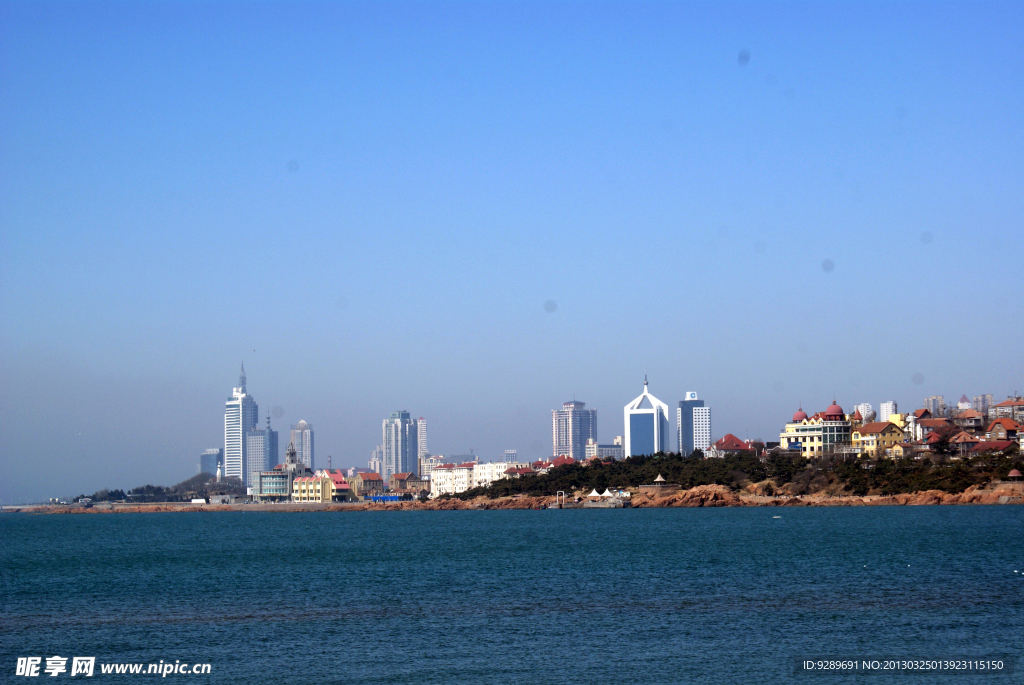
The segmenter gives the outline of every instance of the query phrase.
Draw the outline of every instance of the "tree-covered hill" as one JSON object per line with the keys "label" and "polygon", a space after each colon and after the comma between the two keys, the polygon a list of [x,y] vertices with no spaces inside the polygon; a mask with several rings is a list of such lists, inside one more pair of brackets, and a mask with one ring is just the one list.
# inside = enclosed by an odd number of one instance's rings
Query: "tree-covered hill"
{"label": "tree-covered hill", "polygon": [[850,495],[880,494],[885,495],[931,490],[958,493],[973,485],[985,483],[994,478],[1004,478],[1012,468],[1024,469],[1024,459],[1020,456],[980,456],[957,461],[902,460],[831,457],[811,462],[797,455],[780,454],[767,457],[764,462],[748,452],[722,458],[703,459],[700,455],[684,457],[677,454],[662,454],[588,465],[574,464],[558,467],[545,474],[496,481],[489,487],[472,489],[459,495],[463,500],[485,495],[493,498],[521,494],[540,496],[564,492],[628,488],[651,483],[660,475],[669,483],[679,484],[684,489],[713,483],[739,489],[754,483],[770,481],[767,490],[799,495],[827,490]]}

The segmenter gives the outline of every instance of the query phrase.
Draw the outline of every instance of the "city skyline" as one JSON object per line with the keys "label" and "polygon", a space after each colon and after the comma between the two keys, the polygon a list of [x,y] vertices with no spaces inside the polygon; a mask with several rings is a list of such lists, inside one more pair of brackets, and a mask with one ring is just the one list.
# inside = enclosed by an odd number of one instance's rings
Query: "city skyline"
{"label": "city skyline", "polygon": [[[241,358],[250,374],[249,390],[280,432],[301,419],[316,427],[317,463],[363,466],[389,412],[405,406],[430,420],[430,452],[496,456],[515,448],[523,461],[550,456],[550,410],[576,394],[602,416],[601,443],[647,372],[670,412],[694,388],[713,411],[713,432],[771,439],[797,407],[896,401],[906,411],[932,395],[1002,398],[1024,390],[1024,320],[1011,296],[1021,230],[1024,142],[1024,8],[1020,3],[922,6],[911,3],[718,4],[258,4],[236,17],[231,5],[128,3],[114,7],[88,1],[67,4],[5,3],[0,110],[0,412],[0,501],[36,499],[77,489],[176,482],[194,472],[198,453],[224,444],[223,403]],[[952,312],[968,313],[956,333],[938,327]],[[885,302],[905,313],[890,318],[864,314]],[[400,327],[381,316],[402,301]],[[132,426],[113,444],[107,439],[114,424]],[[158,392],[159,411],[139,400]]]}

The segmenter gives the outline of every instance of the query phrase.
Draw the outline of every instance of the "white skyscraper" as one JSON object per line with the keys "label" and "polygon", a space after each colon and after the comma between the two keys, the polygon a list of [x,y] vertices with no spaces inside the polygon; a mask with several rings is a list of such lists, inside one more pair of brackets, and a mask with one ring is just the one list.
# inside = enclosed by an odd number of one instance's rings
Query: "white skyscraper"
{"label": "white skyscraper", "polygon": [[649,393],[647,380],[645,375],[643,393],[624,408],[625,438],[625,456],[651,455],[669,450],[670,434],[668,412],[668,406]]}
{"label": "white skyscraper", "polygon": [[310,470],[315,470],[314,461],[314,443],[313,428],[305,421],[301,419],[299,423],[291,426],[291,441],[296,451],[297,459],[298,463],[303,464]]}
{"label": "white skyscraper", "polygon": [[693,429],[694,449],[699,449],[706,453],[711,445],[711,430],[710,407],[695,407],[693,410]]}
{"label": "white skyscraper", "polygon": [[513,449],[506,449],[504,452],[504,463],[515,463],[518,461],[517,456],[517,450]]}
{"label": "white skyscraper", "polygon": [[224,466],[223,477],[234,477],[244,482],[247,474],[246,434],[258,424],[258,407],[255,401],[246,391],[246,378],[243,364],[239,379],[239,386],[232,389],[232,397],[227,400],[225,412],[225,429]]}
{"label": "white skyscraper", "polygon": [[411,472],[416,473],[418,468],[418,460],[417,455],[419,443],[417,433],[417,421],[410,418],[409,411],[397,411],[391,413],[390,417],[382,422],[383,444],[383,469],[381,475],[386,483],[393,474]]}
{"label": "white skyscraper", "polygon": [[427,421],[424,417],[420,417],[417,421],[417,433],[418,445],[417,456],[419,460],[429,455],[427,444]]}
{"label": "white skyscraper", "polygon": [[889,421],[890,416],[898,413],[897,408],[897,403],[894,401],[887,401],[880,404],[878,421],[884,422]]}
{"label": "white skyscraper", "polygon": [[596,410],[585,408],[585,402],[574,401],[570,402],[564,402],[562,410],[552,410],[553,449],[552,456],[568,455],[578,461],[584,461],[587,440],[597,440],[596,415]]}
{"label": "white skyscraper", "polygon": [[686,393],[684,400],[680,401],[677,410],[677,446],[681,455],[688,456],[696,449],[707,450],[710,445],[710,408],[705,406],[704,401],[699,399],[696,392],[691,391]]}

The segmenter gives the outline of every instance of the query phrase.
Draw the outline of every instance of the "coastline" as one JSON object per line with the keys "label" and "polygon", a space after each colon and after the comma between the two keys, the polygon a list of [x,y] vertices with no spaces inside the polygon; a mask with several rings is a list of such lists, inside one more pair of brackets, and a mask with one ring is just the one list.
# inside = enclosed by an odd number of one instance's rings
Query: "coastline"
{"label": "coastline", "polygon": [[[840,496],[819,494],[793,496],[777,495],[759,495],[746,492],[736,492],[723,485],[705,485],[656,496],[635,493],[631,499],[631,508],[724,507],[786,507],[976,505],[1024,504],[1024,484],[1003,482],[983,487],[974,485],[961,493],[949,493],[937,490],[891,495]],[[415,511],[525,509],[557,508],[555,496],[523,496],[490,499],[481,497],[466,501],[455,498],[416,502],[377,503],[367,502],[340,503],[214,504],[168,503],[134,504],[98,503],[88,507],[73,505],[46,505],[4,506],[1,511],[40,514],[78,514],[184,512],[270,512]]]}

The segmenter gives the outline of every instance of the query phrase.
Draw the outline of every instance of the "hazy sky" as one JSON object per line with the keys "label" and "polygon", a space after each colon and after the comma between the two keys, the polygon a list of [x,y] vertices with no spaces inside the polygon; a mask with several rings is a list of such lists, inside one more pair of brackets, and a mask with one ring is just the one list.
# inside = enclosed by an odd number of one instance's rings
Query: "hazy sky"
{"label": "hazy sky", "polygon": [[390,410],[428,417],[431,452],[498,458],[507,447],[535,459],[550,454],[550,410],[575,397],[597,409],[601,442],[622,433],[622,406],[639,394],[646,369],[653,394],[672,406],[693,389],[712,406],[712,434],[773,439],[794,410],[895,399],[906,410],[932,395],[1024,392],[1024,307],[1020,296],[1024,219],[1024,3],[968,3],[329,3],[1,3],[0,11],[0,500],[10,502],[149,483],[171,484],[194,474],[201,450],[223,445],[223,407],[244,358],[251,393],[280,430],[303,418],[314,425],[318,464],[365,465]]}

